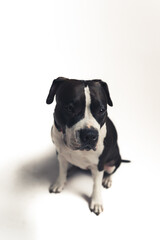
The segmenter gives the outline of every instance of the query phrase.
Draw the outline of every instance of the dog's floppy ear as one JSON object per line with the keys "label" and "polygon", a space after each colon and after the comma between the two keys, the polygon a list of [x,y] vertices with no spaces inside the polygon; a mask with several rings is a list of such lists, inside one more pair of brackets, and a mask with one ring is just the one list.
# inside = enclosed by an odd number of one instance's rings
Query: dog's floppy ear
{"label": "dog's floppy ear", "polygon": [[111,99],[108,86],[106,82],[103,82],[101,79],[100,83],[101,81],[101,85],[105,91],[107,98],[107,102],[109,106],[113,106],[113,103]]}
{"label": "dog's floppy ear", "polygon": [[63,77],[58,77],[57,79],[53,80],[49,93],[46,101],[47,104],[51,104],[53,102],[54,98],[55,95],[57,90],[61,83],[68,79]]}

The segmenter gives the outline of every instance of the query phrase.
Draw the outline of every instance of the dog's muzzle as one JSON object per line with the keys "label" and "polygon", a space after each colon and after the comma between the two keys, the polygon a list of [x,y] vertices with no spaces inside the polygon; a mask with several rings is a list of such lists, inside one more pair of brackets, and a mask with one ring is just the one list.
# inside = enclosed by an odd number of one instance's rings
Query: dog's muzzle
{"label": "dog's muzzle", "polygon": [[90,151],[88,150],[93,150],[95,151],[96,149],[96,145],[98,141],[98,131],[95,129],[93,128],[89,129],[91,128],[87,128],[79,130],[79,137],[81,142],[81,146],[80,150],[85,150]]}

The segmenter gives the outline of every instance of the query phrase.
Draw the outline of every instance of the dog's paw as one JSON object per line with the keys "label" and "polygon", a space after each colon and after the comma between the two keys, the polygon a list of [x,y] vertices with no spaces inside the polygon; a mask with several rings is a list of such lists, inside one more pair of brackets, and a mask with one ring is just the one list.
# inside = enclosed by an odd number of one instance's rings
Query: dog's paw
{"label": "dog's paw", "polygon": [[65,185],[60,183],[56,183],[52,185],[51,185],[49,189],[49,192],[52,193],[59,193],[63,190],[64,186]]}
{"label": "dog's paw", "polygon": [[112,185],[112,181],[111,177],[104,177],[102,181],[102,183],[103,187],[108,188],[110,188]]}
{"label": "dog's paw", "polygon": [[98,215],[103,212],[103,207],[102,203],[97,203],[92,200],[90,204],[90,208],[91,212],[93,212],[97,215]]}

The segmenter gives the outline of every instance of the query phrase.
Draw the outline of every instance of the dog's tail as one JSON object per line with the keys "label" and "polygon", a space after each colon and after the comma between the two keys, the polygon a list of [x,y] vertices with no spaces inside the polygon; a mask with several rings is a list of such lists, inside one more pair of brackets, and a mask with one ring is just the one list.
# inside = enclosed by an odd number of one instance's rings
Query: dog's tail
{"label": "dog's tail", "polygon": [[130,163],[132,161],[128,160],[125,160],[121,159],[121,162],[124,163]]}

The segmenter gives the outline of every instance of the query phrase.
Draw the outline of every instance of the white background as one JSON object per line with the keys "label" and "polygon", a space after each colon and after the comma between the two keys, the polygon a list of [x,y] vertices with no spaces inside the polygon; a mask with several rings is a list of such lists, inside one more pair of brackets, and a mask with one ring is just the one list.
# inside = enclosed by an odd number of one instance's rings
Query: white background
{"label": "white background", "polygon": [[[120,239],[127,240],[152,239],[156,240],[160,239],[159,225],[160,221],[160,199],[159,188],[160,178],[159,129],[160,114],[160,0],[154,0],[52,0],[2,1],[0,5],[0,128],[0,238],[5,240],[14,239],[40,240],[61,239]],[[50,138],[50,128],[52,124],[53,105],[47,106],[45,102],[52,80],[59,76],[81,79],[101,78],[108,83],[114,107],[108,109],[109,113],[117,128],[119,135],[119,144],[123,158],[132,160],[132,164],[123,164],[114,176],[112,189],[107,190],[103,189],[104,212],[98,217],[88,210],[88,203],[92,188],[92,180],[90,175],[82,174],[75,175],[70,179],[64,191],[60,195],[49,194],[48,189],[51,182],[57,178],[58,164],[55,157],[55,151]]]}

